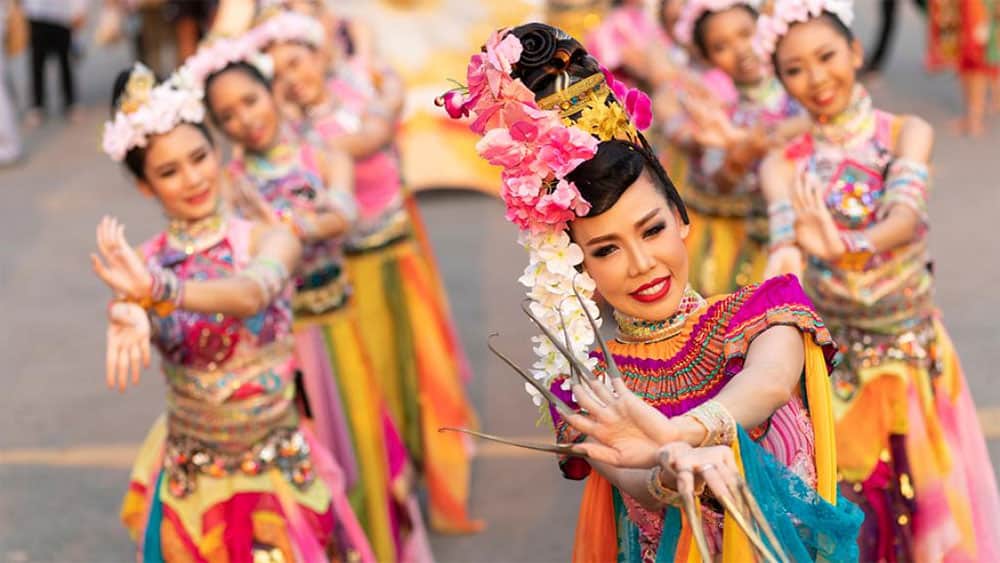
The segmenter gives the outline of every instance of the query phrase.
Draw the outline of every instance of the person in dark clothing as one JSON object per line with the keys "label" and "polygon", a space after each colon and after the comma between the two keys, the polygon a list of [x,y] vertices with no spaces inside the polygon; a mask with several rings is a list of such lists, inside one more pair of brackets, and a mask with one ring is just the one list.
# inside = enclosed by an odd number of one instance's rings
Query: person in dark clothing
{"label": "person in dark clothing", "polygon": [[64,112],[68,119],[77,120],[76,103],[76,91],[72,55],[73,33],[82,27],[85,21],[87,0],[25,0],[23,5],[30,25],[30,48],[32,105],[25,119],[25,127],[32,128],[41,123],[46,104],[45,63],[51,56],[57,58],[60,68]]}
{"label": "person in dark clothing", "polygon": [[[865,73],[876,73],[880,71],[885,60],[891,42],[894,36],[897,22],[897,0],[880,0],[881,7],[878,39],[865,66]],[[927,9],[927,0],[912,0],[914,5],[924,14]]]}

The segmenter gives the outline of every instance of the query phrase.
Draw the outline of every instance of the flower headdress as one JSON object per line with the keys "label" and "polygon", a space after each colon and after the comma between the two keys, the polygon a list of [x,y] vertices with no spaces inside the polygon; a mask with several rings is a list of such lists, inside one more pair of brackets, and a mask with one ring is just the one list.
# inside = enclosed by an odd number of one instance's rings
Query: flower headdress
{"label": "flower headdress", "polygon": [[768,59],[773,55],[778,41],[787,33],[792,24],[799,22],[805,22],[820,16],[824,13],[829,13],[835,16],[846,26],[850,26],[854,20],[853,0],[775,0],[770,14],[763,14],[758,20],[758,25],[755,48],[763,58]]}
{"label": "flower headdress", "polygon": [[177,72],[181,79],[191,84],[203,93],[205,83],[209,76],[225,68],[231,64],[239,62],[246,62],[254,66],[266,77],[270,78],[273,74],[273,63],[270,58],[260,52],[261,42],[258,36],[248,33],[237,37],[217,37],[209,39],[201,45],[194,55],[188,58]]}
{"label": "flower headdress", "polygon": [[181,123],[201,123],[205,113],[201,93],[177,75],[162,84],[156,85],[156,77],[149,69],[140,63],[136,63],[133,67],[113,119],[105,123],[102,144],[103,149],[114,161],[121,162],[130,149],[146,146],[151,135],[166,133]]}
{"label": "flower headdress", "polygon": [[[598,142],[618,138],[639,142],[638,128],[648,127],[652,112],[649,97],[637,90],[630,90],[605,72],[596,73],[537,101],[533,92],[518,78],[511,77],[517,67],[544,65],[557,50],[551,36],[540,37],[539,27],[526,34],[524,43],[507,29],[493,33],[480,53],[473,55],[467,69],[468,86],[448,92],[436,101],[454,118],[472,117],[471,130],[484,136],[477,144],[477,152],[490,163],[503,167],[501,195],[507,207],[506,217],[521,229],[519,243],[529,251],[529,264],[518,281],[527,287],[532,314],[552,333],[564,335],[568,349],[591,369],[597,361],[586,357],[596,337],[583,308],[596,319],[599,311],[591,298],[596,285],[589,276],[576,270],[583,260],[583,252],[567,235],[568,221],[587,214],[591,207],[566,175],[596,154]],[[570,364],[545,335],[532,338],[538,357],[531,374],[547,386],[553,378],[570,373]],[[543,397],[531,385],[525,387],[538,405]],[[574,287],[585,299],[574,299]]]}
{"label": "flower headdress", "polygon": [[274,8],[263,12],[258,24],[246,34],[250,37],[249,41],[261,49],[274,42],[299,41],[316,48],[322,47],[326,39],[326,35],[323,25],[313,17],[296,12]]}
{"label": "flower headdress", "polygon": [[756,11],[759,7],[759,2],[752,0],[687,0],[684,4],[680,15],[674,27],[674,35],[681,44],[688,46],[692,45],[695,25],[706,12],[721,12],[740,5],[748,6]]}

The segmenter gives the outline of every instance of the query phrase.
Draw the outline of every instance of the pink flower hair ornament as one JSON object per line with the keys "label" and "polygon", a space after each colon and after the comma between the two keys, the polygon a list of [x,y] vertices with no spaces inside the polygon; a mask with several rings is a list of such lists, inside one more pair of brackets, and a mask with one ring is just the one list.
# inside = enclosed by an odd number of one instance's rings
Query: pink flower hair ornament
{"label": "pink flower hair ornament", "polygon": [[300,42],[315,48],[320,48],[324,46],[326,41],[326,35],[323,25],[316,19],[310,16],[296,12],[286,10],[274,11],[272,15],[267,15],[261,19],[259,24],[246,33],[250,36],[249,42],[261,49],[274,42]]}
{"label": "pink flower hair ornament", "polygon": [[746,6],[755,10],[759,10],[759,2],[754,0],[687,0],[684,4],[680,15],[674,27],[674,35],[680,43],[686,46],[693,45],[694,28],[699,19],[706,13],[721,12],[737,6]]}
{"label": "pink flower hair ornament", "polygon": [[754,47],[764,60],[768,60],[774,53],[778,42],[789,30],[793,24],[809,21],[826,13],[832,14],[848,27],[852,24],[854,19],[853,0],[775,0],[769,14],[763,14],[758,18],[757,33]]}
{"label": "pink flower hair ornament", "polygon": [[[583,261],[583,252],[567,235],[569,221],[586,215],[591,207],[567,176],[582,163],[595,156],[600,141],[623,137],[639,143],[637,127],[647,128],[652,118],[651,101],[642,91],[630,89],[606,72],[596,73],[536,102],[534,93],[520,80],[512,77],[524,51],[520,39],[507,29],[492,34],[481,51],[471,56],[467,71],[467,85],[451,90],[435,100],[453,119],[470,119],[470,129],[483,137],[475,146],[480,156],[502,169],[500,195],[506,206],[506,218],[521,229],[520,243],[529,252],[530,262],[519,282],[529,288],[528,295],[536,319],[556,335],[568,327],[566,345],[580,361],[592,366],[595,361],[587,355],[597,336],[586,319],[587,313],[596,318],[599,310],[589,297],[596,287],[591,277],[577,269]],[[537,358],[531,375],[547,384],[560,375],[569,374],[569,363],[544,335],[533,337]],[[542,396],[531,386],[525,387],[540,406]],[[574,287],[585,298],[578,300],[574,297]]]}
{"label": "pink flower hair ornament", "polygon": [[186,60],[176,73],[193,88],[203,92],[208,77],[234,63],[245,62],[255,67],[267,78],[273,77],[273,61],[266,55],[260,52],[263,40],[263,34],[249,32],[238,37],[218,37],[205,41],[194,54]]}

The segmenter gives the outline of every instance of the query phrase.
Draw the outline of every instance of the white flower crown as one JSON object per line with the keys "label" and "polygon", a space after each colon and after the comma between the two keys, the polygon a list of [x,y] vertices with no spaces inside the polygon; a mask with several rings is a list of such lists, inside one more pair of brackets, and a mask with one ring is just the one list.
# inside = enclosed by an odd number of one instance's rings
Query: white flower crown
{"label": "white flower crown", "polygon": [[793,23],[804,22],[820,16],[824,13],[829,13],[836,17],[846,26],[850,26],[854,20],[853,0],[776,0],[769,14],[762,14],[758,19],[758,24],[755,47],[759,54],[765,59],[769,59],[774,53],[777,43],[788,31]]}
{"label": "white flower crown", "polygon": [[116,162],[121,162],[131,149],[147,146],[150,135],[167,133],[181,123],[202,123],[205,112],[200,91],[194,88],[179,75],[175,75],[161,85],[156,85],[155,75],[141,63],[135,63],[113,119],[105,123],[101,148]]}
{"label": "white flower crown", "polygon": [[720,12],[736,6],[745,5],[755,10],[759,10],[759,1],[753,0],[688,0],[684,4],[680,15],[674,27],[674,34],[678,41],[685,45],[691,45],[693,41],[694,28],[699,19],[707,12]]}

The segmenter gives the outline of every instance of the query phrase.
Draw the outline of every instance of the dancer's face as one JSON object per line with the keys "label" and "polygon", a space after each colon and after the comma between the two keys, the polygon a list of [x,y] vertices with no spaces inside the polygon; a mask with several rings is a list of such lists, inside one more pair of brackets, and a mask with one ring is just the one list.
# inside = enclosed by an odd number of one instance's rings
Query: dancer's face
{"label": "dancer's face", "polygon": [[704,54],[710,63],[729,75],[737,85],[750,85],[758,83],[764,77],[764,67],[753,47],[753,41],[756,31],[756,20],[748,9],[737,6],[707,16],[703,29]]}
{"label": "dancer's face", "polygon": [[675,39],[673,34],[675,27],[683,8],[683,0],[664,0],[661,5],[661,22],[664,29],[667,34],[671,39]]}
{"label": "dancer's face", "polygon": [[611,208],[597,216],[575,219],[570,224],[572,238],[584,251],[584,269],[596,282],[597,291],[620,313],[646,320],[663,320],[676,312],[687,284],[688,274],[688,257],[684,242],[689,230],[647,174],[643,173]]}
{"label": "dancer's face", "polygon": [[169,132],[152,137],[147,147],[143,169],[145,178],[137,181],[141,190],[159,198],[168,217],[186,220],[198,220],[214,212],[219,194],[220,162],[218,153],[201,130],[190,124],[181,124]]}
{"label": "dancer's face", "polygon": [[272,46],[268,51],[274,62],[275,75],[272,87],[275,94],[296,105],[305,108],[311,107],[322,102],[324,97],[325,75],[325,63],[319,50],[296,42],[281,42]]}
{"label": "dancer's face", "polygon": [[230,139],[251,152],[262,152],[273,146],[277,139],[280,120],[277,105],[270,91],[262,84],[244,72],[236,69],[224,72],[211,82],[206,98],[219,125]]}
{"label": "dancer's face", "polygon": [[844,111],[850,103],[857,72],[863,63],[863,49],[857,40],[849,41],[825,18],[815,18],[809,21],[793,25],[789,31],[778,43],[775,57],[777,73],[789,94],[797,100],[814,118],[822,120],[835,117]]}

